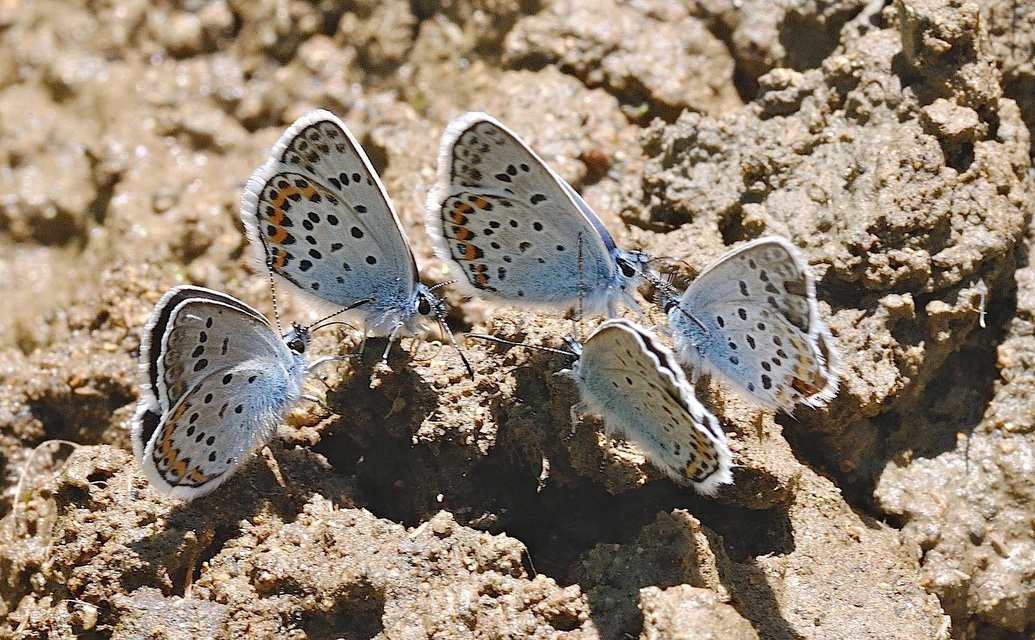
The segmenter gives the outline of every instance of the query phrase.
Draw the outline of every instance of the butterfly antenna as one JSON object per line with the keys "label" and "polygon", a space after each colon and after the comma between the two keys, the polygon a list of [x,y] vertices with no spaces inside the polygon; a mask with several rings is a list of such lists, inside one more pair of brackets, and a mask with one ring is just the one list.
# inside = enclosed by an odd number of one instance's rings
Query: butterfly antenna
{"label": "butterfly antenna", "polygon": [[578,235],[577,260],[578,272],[578,297],[576,311],[576,315],[573,319],[572,339],[579,343],[578,334],[578,320],[581,319],[584,312],[584,305],[585,285],[583,267],[583,237],[581,231]]}
{"label": "butterfly antenna", "polygon": [[265,265],[267,269],[271,293],[271,297],[274,316],[278,334],[282,335],[283,331],[279,315],[273,269],[273,261],[268,242],[264,234],[260,231],[258,235],[262,242],[264,250],[265,260]]}
{"label": "butterfly antenna", "polygon": [[454,279],[455,280],[450,280],[436,284],[432,286],[428,287],[428,290],[433,292],[440,288],[453,284],[458,281]]}
{"label": "butterfly antenna", "polygon": [[355,326],[343,321],[336,321],[332,322],[329,322],[325,324],[321,324],[318,326],[313,326],[317,324],[314,323],[305,329],[312,331],[321,330],[327,328],[331,326],[340,325],[345,326],[353,330],[359,330]]}
{"label": "butterfly antenna", "polygon": [[665,274],[665,277],[659,277],[647,276],[648,282],[658,290],[663,296],[668,297],[671,301],[668,305],[664,305],[663,311],[667,313],[673,306],[677,307],[681,314],[697,325],[707,334],[709,332],[706,326],[695,316],[684,308],[679,302],[679,292],[672,283],[672,274]]}
{"label": "butterfly antenna", "polygon": [[[659,269],[652,273],[650,272],[643,273],[644,278],[648,281],[649,284],[659,291],[673,299],[677,299],[680,296],[675,284],[678,275],[667,270],[663,270]],[[648,262],[660,264],[667,267],[669,263],[675,262],[683,265],[688,271],[693,272],[692,266],[684,260],[668,257],[651,257]]]}
{"label": "butterfly antenna", "polygon": [[[668,294],[677,294],[673,283],[675,275],[668,272],[659,270],[653,271],[648,270],[640,273],[650,285],[659,290],[665,291]],[[650,257],[649,263],[663,263],[663,260],[671,260],[667,258]]]}
{"label": "butterfly antenna", "polygon": [[452,345],[457,352],[461,360],[469,375],[473,380],[475,376],[473,369],[461,348],[457,342],[453,333],[446,322],[443,312],[440,310],[437,314],[437,320],[447,335]]}
{"label": "butterfly antenna", "polygon": [[692,266],[686,260],[681,259],[669,257],[651,256],[648,261],[650,263],[664,263],[668,261],[679,263],[685,266],[687,270],[692,272],[693,270]]}
{"label": "butterfly antenna", "polygon": [[308,330],[314,330],[319,329],[336,324],[342,324],[356,330],[351,324],[341,321],[324,325],[320,324],[340,314],[351,310],[367,303],[374,301],[374,297],[369,297],[357,301],[330,314],[316,321],[305,327]]}
{"label": "butterfly antenna", "polygon": [[534,345],[521,342],[512,341],[495,336],[477,333],[468,333],[466,337],[489,341],[510,346],[523,347],[556,354],[577,358],[578,354],[572,351],[554,348],[541,345]]}

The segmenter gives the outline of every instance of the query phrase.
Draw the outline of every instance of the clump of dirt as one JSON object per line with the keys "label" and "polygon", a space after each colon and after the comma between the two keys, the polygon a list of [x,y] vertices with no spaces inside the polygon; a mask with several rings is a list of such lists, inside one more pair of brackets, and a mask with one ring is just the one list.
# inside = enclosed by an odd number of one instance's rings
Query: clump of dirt
{"label": "clump of dirt", "polygon": [[[1030,523],[1032,278],[1028,261],[1035,197],[1031,149],[1032,5],[919,0],[882,3],[643,2],[290,2],[89,2],[0,3],[0,161],[0,263],[9,312],[0,318],[0,637],[463,637],[1008,638],[1035,628],[1028,562],[1034,542]],[[775,233],[792,238],[816,268],[821,306],[843,354],[841,392],[828,409],[774,417],[717,383],[698,382],[698,396],[724,423],[736,463],[735,482],[707,500],[669,482],[630,445],[605,440],[599,420],[588,416],[572,433],[568,411],[579,396],[570,379],[553,374],[572,365],[569,356],[467,340],[473,380],[450,347],[393,348],[387,371],[378,364],[386,343],[370,340],[362,357],[322,368],[306,390],[326,399],[296,407],[274,441],[214,494],[188,504],[151,489],[128,451],[140,330],[163,291],[186,281],[224,290],[272,314],[267,276],[251,272],[237,210],[241,187],[288,122],[315,106],[343,116],[382,173],[428,283],[447,278],[423,232],[423,209],[443,125],[464,110],[486,110],[520,134],[594,206],[620,245],[683,261],[690,276],[739,241]],[[452,326],[560,348],[572,321],[473,303],[449,293]],[[330,330],[317,336],[315,353],[352,351],[356,336]],[[288,294],[277,297],[284,321],[314,318]]]}

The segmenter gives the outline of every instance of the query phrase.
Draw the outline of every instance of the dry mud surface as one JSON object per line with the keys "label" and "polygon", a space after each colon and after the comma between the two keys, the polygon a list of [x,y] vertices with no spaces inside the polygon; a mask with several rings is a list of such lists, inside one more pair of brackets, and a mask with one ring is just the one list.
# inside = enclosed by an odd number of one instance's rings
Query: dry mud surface
{"label": "dry mud surface", "polygon": [[[1030,263],[1035,190],[1030,129],[1035,125],[1035,3],[933,0],[788,2],[714,0],[377,2],[0,0],[0,455],[0,638],[766,638],[1031,638],[1035,624],[1035,275]],[[295,408],[275,440],[215,494],[188,504],[160,496],[147,484],[128,449],[128,429],[137,395],[135,372],[141,328],[164,290],[187,281],[227,291],[271,313],[267,278],[249,270],[237,206],[243,184],[287,123],[314,106],[342,115],[364,145],[392,193],[427,282],[446,278],[422,230],[422,210],[443,125],[464,110],[487,110],[514,129],[585,195],[622,245],[681,260],[691,276],[737,242],[775,233],[792,238],[816,269],[821,306],[844,357],[841,392],[825,411],[799,410],[793,418],[758,410],[718,383],[698,384],[698,395],[722,419],[735,457],[735,484],[706,500],[670,483],[623,442],[608,443],[592,418],[569,436],[569,406],[578,399],[561,356],[467,341],[473,381],[449,348],[395,349],[387,372],[374,366],[384,342],[368,346],[366,359],[326,369],[309,385],[327,401]],[[559,347],[571,321],[466,302],[450,294],[452,327]],[[355,337],[327,330],[316,342],[319,353],[353,350]],[[280,317],[305,321],[308,312],[282,295]]]}

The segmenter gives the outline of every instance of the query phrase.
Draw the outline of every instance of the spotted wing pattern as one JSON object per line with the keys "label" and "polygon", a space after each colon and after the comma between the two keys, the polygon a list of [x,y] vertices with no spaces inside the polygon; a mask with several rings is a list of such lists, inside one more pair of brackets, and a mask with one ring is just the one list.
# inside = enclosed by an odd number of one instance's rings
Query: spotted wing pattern
{"label": "spotted wing pattern", "polygon": [[444,134],[440,149],[437,183],[427,198],[427,227],[439,257],[449,263],[465,293],[488,300],[538,307],[569,308],[580,304],[585,311],[593,314],[606,308],[613,315],[616,301],[636,309],[630,294],[638,282],[648,259],[640,253],[618,250],[609,234],[582,198],[541,160],[522,140],[493,118],[481,113],[468,113],[451,122]]}
{"label": "spotted wing pattern", "polygon": [[732,483],[731,458],[724,432],[716,418],[698,401],[671,351],[644,328],[624,320],[611,320],[601,325],[583,345],[580,357],[573,370],[582,395],[582,403],[576,408],[601,414],[607,434],[617,431],[640,448],[651,462],[678,483],[691,486],[701,494],[712,495],[720,485]]}
{"label": "spotted wing pattern", "polygon": [[299,400],[306,367],[303,354],[308,338],[304,331],[281,338],[258,311],[227,295],[200,287],[184,286],[171,289],[159,302],[145,330],[141,348],[141,397],[133,423],[132,438],[134,452],[151,483],[164,492],[188,500],[204,495],[218,487],[253,451],[271,438],[284,413]]}
{"label": "spotted wing pattern", "polygon": [[343,122],[328,111],[317,110],[304,115],[286,130],[274,147],[267,162],[256,170],[245,189],[240,210],[255,257],[264,270],[267,260],[275,275],[289,282],[324,309],[338,310],[368,299],[353,312],[365,318],[368,330],[377,335],[388,335],[401,324],[413,329],[420,286],[413,255],[385,188],[361,146]]}
{"label": "spotted wing pattern", "polygon": [[693,372],[716,374],[764,406],[791,412],[798,403],[820,408],[836,395],[838,387],[838,353],[825,323],[820,319],[811,270],[794,245],[781,237],[765,237],[732,250],[703,271],[678,300],[672,297],[665,302],[678,354]]}

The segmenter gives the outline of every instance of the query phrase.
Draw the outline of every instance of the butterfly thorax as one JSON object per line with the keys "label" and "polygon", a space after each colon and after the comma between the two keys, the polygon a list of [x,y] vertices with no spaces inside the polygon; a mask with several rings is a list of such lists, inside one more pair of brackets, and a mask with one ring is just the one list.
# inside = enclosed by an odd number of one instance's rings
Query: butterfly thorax
{"label": "butterfly thorax", "polygon": [[367,309],[367,334],[374,336],[387,336],[398,333],[405,335],[416,336],[426,333],[436,321],[444,319],[445,315],[444,305],[425,284],[417,283],[408,299],[402,302],[389,296],[372,301]]}
{"label": "butterfly thorax", "polygon": [[570,368],[559,370],[556,375],[575,380],[577,384],[580,379],[581,381],[582,371],[580,365],[580,360],[583,349],[583,345],[575,336],[569,335],[564,337],[564,341],[566,345],[575,359]]}

